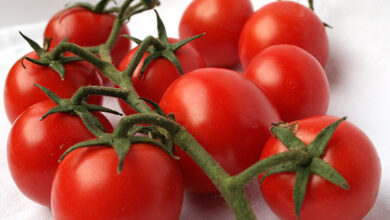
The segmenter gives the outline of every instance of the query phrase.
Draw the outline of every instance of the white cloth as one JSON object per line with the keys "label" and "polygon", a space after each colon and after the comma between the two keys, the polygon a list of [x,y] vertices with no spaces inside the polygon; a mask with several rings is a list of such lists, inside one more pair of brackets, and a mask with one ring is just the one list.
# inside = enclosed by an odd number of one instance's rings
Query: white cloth
{"label": "white cloth", "polygon": [[[328,114],[342,116],[348,116],[348,120],[360,127],[370,138],[376,147],[381,160],[382,168],[382,177],[380,189],[377,201],[365,220],[388,219],[390,215],[390,118],[389,114],[390,106],[390,46],[388,42],[390,38],[390,31],[387,27],[390,22],[390,1],[381,0],[377,1],[352,0],[348,1],[328,0],[316,0],[316,10],[322,20],[333,26],[333,29],[327,29],[330,45],[330,58],[326,68],[331,88],[331,99]],[[0,90],[0,125],[0,219],[11,220],[46,220],[53,219],[49,209],[39,205],[29,200],[19,192],[10,175],[7,164],[6,151],[7,136],[10,126],[4,112],[3,93]],[[0,84],[3,89],[7,73],[16,60],[31,50],[27,44],[18,34],[19,30],[41,44],[45,22],[26,24],[0,29]],[[214,197],[206,200],[198,196],[186,194],[182,214],[180,219],[184,220],[195,219],[234,219],[230,211],[221,198]],[[166,25],[168,33],[173,37],[177,37],[177,28],[180,17],[189,0],[161,0],[162,4],[158,9]],[[155,35],[155,17],[151,11],[133,18],[129,25],[133,36],[142,38],[149,34]],[[249,187],[251,204],[259,219],[273,220],[277,219],[264,202],[258,189],[257,185],[254,181]],[[258,1],[252,0],[256,9],[269,1]],[[117,107],[112,101],[108,100],[108,103]],[[25,23],[30,22],[26,16]]]}

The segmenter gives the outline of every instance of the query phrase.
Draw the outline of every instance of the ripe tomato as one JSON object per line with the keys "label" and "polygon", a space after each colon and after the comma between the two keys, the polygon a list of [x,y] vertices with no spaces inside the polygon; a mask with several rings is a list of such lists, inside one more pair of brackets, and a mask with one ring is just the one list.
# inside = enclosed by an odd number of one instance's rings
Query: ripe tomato
{"label": "ripe tomato", "polygon": [[[82,141],[94,138],[94,135],[88,131],[80,118],[69,114],[57,113],[49,116],[40,122],[41,117],[50,109],[56,106],[52,101],[48,100],[31,106],[25,110],[13,125],[9,134],[7,146],[8,163],[13,178],[20,191],[26,196],[34,201],[46,206],[50,206],[50,201],[51,185],[58,163],[58,159],[66,149],[75,144]],[[94,113],[109,132],[113,129],[108,121],[101,113]]]}
{"label": "ripe tomato", "polygon": [[277,44],[292,44],[302,48],[314,56],[320,62],[322,66],[326,65],[329,51],[328,40],[323,23],[310,9],[298,3],[287,1],[278,1],[269,4],[256,11],[247,21],[240,35],[239,44],[238,48],[241,63],[244,69],[257,54],[269,46]]}
{"label": "ripe tomato", "polygon": [[[4,96],[5,107],[8,119],[11,123],[28,107],[41,101],[49,99],[44,92],[33,84],[39,84],[49,89],[58,95],[63,98],[70,98],[77,90],[80,86],[95,85],[103,85],[95,67],[85,61],[81,62],[75,62],[64,64],[65,72],[65,77],[63,81],[58,73],[49,67],[35,64],[29,61],[24,61],[25,69],[20,60],[18,60],[12,67],[7,77],[5,85]],[[89,102],[95,104],[102,104],[102,96],[91,96]],[[35,59],[39,59],[38,55],[33,51],[25,56]]]}
{"label": "ripe tomato", "polygon": [[326,113],[329,101],[329,87],[326,75],[322,67],[314,57],[302,49],[292,45],[275,45],[264,50],[252,60],[250,64],[245,70],[244,75],[259,85],[270,99],[275,104],[279,111],[283,121],[289,121],[296,120],[316,115],[322,115]]}
{"label": "ripe tomato", "polygon": [[[139,78],[144,61],[149,53],[147,51],[134,72],[132,80],[136,90],[140,96],[154,101],[158,103],[169,85],[176,79],[180,77],[180,73],[174,65],[168,60],[164,58],[158,58],[151,62],[146,69],[141,79]],[[175,52],[175,54],[180,63],[183,73],[186,73],[193,70],[205,67],[205,63],[203,59],[200,55],[190,44],[186,44]],[[129,52],[123,59],[117,68],[121,71],[126,69],[138,48],[138,46]],[[120,108],[128,115],[136,112],[121,100],[119,100]],[[180,41],[177,39],[170,38],[168,42],[173,43]]]}
{"label": "ripe tomato", "polygon": [[[322,159],[328,163],[344,177],[350,186],[350,190],[345,190],[335,185],[321,177],[316,175],[312,175],[309,180],[300,215],[302,220],[309,219],[327,220],[362,219],[368,212],[375,202],[380,182],[381,170],[379,159],[374,146],[365,134],[359,128],[347,121],[340,123],[328,144]],[[295,178],[295,173],[281,173],[267,176],[260,187],[264,198],[264,199],[276,215],[283,219],[297,219],[294,212],[293,195],[293,186]],[[317,116],[298,121],[298,129],[296,136],[303,141],[306,145],[310,143],[322,129],[339,119],[332,116]],[[285,146],[278,140],[273,137],[267,141],[260,159],[266,158],[270,156],[287,150]]]}
{"label": "ripe tomato", "polygon": [[240,33],[246,21],[253,12],[252,3],[248,0],[195,0],[188,6],[181,19],[179,27],[179,34],[182,39],[206,32],[206,35],[190,43],[200,52],[200,53],[204,58],[208,66],[212,66],[233,67],[239,63],[238,52],[238,41]]}
{"label": "ripe tomato", "polygon": [[133,144],[126,156],[122,173],[117,174],[118,157],[112,148],[101,146],[79,149],[72,152],[66,156],[59,166],[53,182],[51,206],[54,218],[58,220],[67,219],[79,220],[90,219],[134,219],[138,220],[179,219],[183,198],[183,182],[180,169],[176,161],[160,148],[149,144]]}
{"label": "ripe tomato", "polygon": [[[190,72],[173,82],[162,97],[160,104],[165,113],[173,113],[178,123],[184,126],[197,140],[219,163],[229,174],[237,174],[258,160],[263,145],[270,135],[269,129],[272,122],[279,122],[279,116],[275,108],[257,86],[237,72],[220,68],[205,68]],[[218,193],[217,189],[203,172],[189,156],[179,148],[176,148],[176,154],[180,157],[179,161],[182,169],[186,187],[192,192],[201,193]]]}
{"label": "ripe tomato", "polygon": [[[107,13],[103,13],[99,14],[82,7],[75,7],[73,8],[65,9],[55,14],[50,20],[46,27],[44,34],[45,38],[51,38],[51,47],[55,47],[61,41],[67,37],[68,41],[82,46],[96,46],[105,43],[111,31],[114,22],[116,18],[115,14]],[[116,42],[111,53],[113,63],[117,65],[130,48],[130,41],[124,37],[119,37]],[[125,23],[120,30],[120,35],[124,34],[129,35],[129,31]]]}

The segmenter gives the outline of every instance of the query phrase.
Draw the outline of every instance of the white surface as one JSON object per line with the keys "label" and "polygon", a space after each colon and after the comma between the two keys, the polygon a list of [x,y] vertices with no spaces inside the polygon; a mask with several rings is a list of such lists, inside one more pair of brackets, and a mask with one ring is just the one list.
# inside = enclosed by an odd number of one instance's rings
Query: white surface
{"label": "white surface", "polygon": [[[334,27],[327,30],[330,44],[330,58],[326,69],[331,87],[331,100],[328,114],[342,116],[347,115],[350,121],[357,125],[368,135],[375,145],[380,156],[382,165],[382,180],[377,202],[365,220],[388,219],[390,215],[390,120],[389,112],[390,108],[390,45],[388,41],[390,37],[390,30],[386,28],[390,23],[390,1],[382,0],[375,1],[351,0],[344,1],[334,0],[316,0],[316,10],[322,19]],[[59,1],[54,5],[48,4],[39,8],[36,1],[26,1],[16,0],[0,8],[5,12],[1,14],[1,18],[19,22],[17,26],[0,29],[0,84],[2,89],[9,69],[16,60],[31,50],[18,34],[19,30],[41,43],[45,22],[35,23],[36,20],[48,19],[47,14],[53,14],[60,9],[55,7],[61,2],[71,2],[65,0]],[[23,196],[18,190],[12,180],[8,170],[6,158],[6,142],[10,125],[5,115],[4,108],[0,107],[0,220],[31,220],[35,219],[46,220],[52,219],[49,209],[34,203]],[[186,195],[183,211],[181,216],[181,220],[198,219],[234,219],[220,197],[206,200],[193,195]],[[181,14],[190,0],[162,0],[162,5],[158,10],[166,24],[169,35],[177,38],[177,28]],[[155,35],[155,18],[152,12],[135,16],[129,25],[133,36],[142,38],[151,33]],[[249,186],[251,192],[250,199],[259,218],[268,220],[277,219],[263,201],[255,183]],[[256,9],[269,1],[258,1],[252,0]],[[29,7],[23,4],[26,9],[20,10],[22,2],[29,3]],[[3,94],[1,90],[0,102],[3,107]],[[0,22],[0,27],[8,25]],[[17,19],[11,16],[22,16]]]}

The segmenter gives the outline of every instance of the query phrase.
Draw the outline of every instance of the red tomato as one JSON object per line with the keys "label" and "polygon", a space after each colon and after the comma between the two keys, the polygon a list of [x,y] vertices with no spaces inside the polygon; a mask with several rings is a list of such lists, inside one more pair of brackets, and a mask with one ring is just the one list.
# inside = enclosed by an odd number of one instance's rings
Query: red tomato
{"label": "red tomato", "polygon": [[[146,57],[149,53],[147,51],[135,70],[132,78],[134,87],[140,96],[154,101],[158,103],[166,90],[171,83],[181,75],[175,66],[168,60],[164,58],[158,58],[151,62],[146,69],[141,79],[139,79],[142,66]],[[184,73],[197,69],[205,67],[205,63],[203,59],[195,49],[190,44],[186,44],[174,53],[179,61]],[[137,46],[127,54],[121,62],[118,68],[121,72],[126,69],[138,48]],[[136,112],[120,99],[119,103],[124,113],[128,115]],[[180,41],[177,39],[170,38],[168,42],[173,43]]]}
{"label": "red tomato", "polygon": [[[269,129],[272,122],[279,122],[279,116],[275,108],[257,86],[237,72],[220,68],[205,68],[190,72],[173,82],[162,97],[160,104],[165,113],[174,113],[177,122],[185,127],[197,140],[219,163],[229,174],[237,174],[257,161],[260,155],[263,145],[270,135]],[[217,189],[203,172],[189,156],[179,148],[176,148],[176,154],[180,157],[179,161],[182,169],[186,187],[192,192],[201,193],[218,193]]]}
{"label": "red tomato", "polygon": [[[45,38],[52,38],[51,47],[55,47],[60,41],[68,37],[68,41],[82,46],[96,46],[105,43],[111,31],[114,22],[117,17],[113,14],[109,13],[99,14],[82,7],[76,7],[60,11],[53,16],[47,25],[44,34]],[[112,59],[114,64],[118,64],[120,61],[130,49],[130,41],[124,37],[119,37],[116,42],[111,53]],[[120,30],[120,35],[124,34],[129,35],[129,31],[125,23]]]}
{"label": "red tomato", "polygon": [[329,101],[329,87],[326,75],[322,67],[314,57],[302,49],[292,45],[276,45],[267,48],[254,58],[250,64],[245,70],[244,75],[259,85],[270,99],[275,104],[279,111],[283,121],[289,121],[296,120],[316,115],[322,115],[326,113]]}
{"label": "red tomato", "polygon": [[195,0],[188,6],[181,19],[179,29],[179,34],[182,39],[206,32],[206,35],[190,43],[200,52],[200,53],[205,59],[208,66],[212,66],[233,67],[239,63],[238,52],[237,46],[240,33],[246,21],[253,12],[252,3],[248,0]]}
{"label": "red tomato", "polygon": [[[374,146],[365,134],[359,128],[347,121],[343,121],[337,128],[333,136],[328,144],[322,159],[328,163],[344,177],[350,186],[350,190],[345,190],[335,185],[321,177],[316,175],[312,175],[309,180],[305,197],[300,215],[302,220],[309,219],[327,220],[362,219],[368,212],[373,205],[376,199],[380,182],[381,170],[379,159]],[[282,219],[296,219],[293,201],[293,186],[295,179],[295,174],[291,173],[281,173],[267,176],[261,186],[261,190],[264,198],[275,214]],[[306,145],[310,143],[322,129],[339,119],[331,116],[317,116],[298,121],[298,129],[296,136],[303,141]],[[263,159],[275,154],[286,151],[286,147],[278,140],[272,136],[265,145],[261,158]]]}
{"label": "red tomato", "polygon": [[58,220],[67,219],[79,220],[92,219],[133,219],[137,220],[178,219],[180,214],[183,198],[183,182],[180,169],[176,161],[160,148],[149,144],[133,144],[126,156],[122,173],[117,174],[118,157],[113,149],[102,146],[79,149],[69,154],[59,166],[54,178],[52,192],[52,210],[54,218]]}
{"label": "red tomato", "polygon": [[[12,67],[7,77],[5,85],[4,96],[5,107],[8,118],[11,123],[27,108],[32,105],[41,101],[49,99],[44,92],[33,84],[39,84],[49,89],[58,95],[63,98],[70,98],[81,86],[94,85],[103,85],[95,67],[86,62],[75,62],[64,64],[65,72],[65,77],[63,81],[58,73],[49,67],[35,64],[29,61],[24,60],[25,69],[22,65],[21,60],[18,60]],[[101,105],[102,101],[102,96],[91,96],[89,103]],[[38,55],[33,51],[25,56],[35,59],[39,59]]]}
{"label": "red tomato", "polygon": [[[22,193],[34,201],[46,206],[50,206],[50,201],[51,185],[58,163],[58,159],[67,148],[79,142],[90,139],[95,137],[85,126],[80,118],[69,114],[57,113],[49,116],[40,122],[41,117],[50,109],[56,106],[52,101],[44,101],[28,107],[14,123],[9,134],[7,146],[8,162],[12,176],[16,184]],[[108,121],[101,113],[94,113],[109,132],[113,129]]]}
{"label": "red tomato", "polygon": [[320,62],[323,67],[327,64],[329,49],[328,40],[323,23],[310,9],[298,3],[287,1],[278,1],[269,4],[256,11],[247,21],[240,35],[239,44],[238,48],[241,63],[244,69],[257,54],[269,46],[277,44],[292,44],[302,48],[314,56]]}

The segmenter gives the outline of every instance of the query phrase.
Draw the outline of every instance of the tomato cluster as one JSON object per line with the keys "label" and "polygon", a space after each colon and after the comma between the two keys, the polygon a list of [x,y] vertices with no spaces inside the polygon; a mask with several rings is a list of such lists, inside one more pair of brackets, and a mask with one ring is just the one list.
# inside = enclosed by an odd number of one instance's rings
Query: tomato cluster
{"label": "tomato cluster", "polygon": [[[185,190],[202,194],[218,194],[220,189],[205,173],[201,165],[197,164],[183,146],[172,144],[172,149],[166,149],[168,136],[162,131],[156,139],[154,127],[139,123],[140,129],[126,131],[124,139],[101,112],[85,113],[86,109],[102,110],[102,95],[92,95],[89,99],[76,102],[72,97],[80,88],[91,85],[100,86],[115,78],[115,88],[131,91],[123,76],[109,76],[106,62],[111,64],[118,74],[126,73],[143,44],[135,39],[140,46],[130,50],[130,40],[121,35],[130,33],[124,23],[117,32],[111,32],[116,22],[124,22],[124,18],[117,19],[117,14],[82,5],[63,10],[54,15],[47,25],[44,36],[52,41],[49,47],[44,49],[33,46],[35,50],[16,62],[9,72],[5,87],[5,109],[12,126],[8,141],[8,161],[12,177],[22,193],[36,202],[51,207],[54,219],[179,219]],[[180,39],[168,38],[158,15],[159,41],[141,56],[129,78],[135,90],[159,114],[173,120],[190,133],[230,176],[237,175],[259,161],[288,150],[290,144],[276,134],[272,137],[271,124],[281,121],[290,122],[283,125],[291,129],[289,135],[310,148],[311,143],[323,137],[321,131],[336,121],[336,117],[326,115],[329,102],[329,84],[324,70],[328,57],[328,41],[323,23],[312,10],[298,3],[279,1],[268,4],[254,12],[250,0],[194,0],[183,14],[179,27]],[[260,189],[267,204],[281,219],[296,219],[298,214],[303,219],[359,219],[366,215],[375,202],[380,180],[380,163],[374,147],[362,131],[349,122],[341,122],[325,143],[326,148],[318,159],[331,166],[348,183],[349,191],[335,185],[311,165],[314,157],[304,164],[283,163],[260,174]],[[49,55],[66,41],[82,46],[87,52],[86,61],[75,59],[70,62],[60,61],[76,55],[68,52],[54,58]],[[295,181],[299,170],[310,169],[313,174],[307,177],[302,207],[297,210]],[[127,116],[136,114],[136,108],[130,104],[140,100],[132,93],[126,97],[118,96],[120,107]],[[108,42],[113,35],[118,39],[110,49],[109,58],[97,64],[88,59],[101,59],[97,47]],[[65,70],[64,76],[54,67],[51,58]],[[205,33],[203,37],[188,42],[182,39]],[[242,73],[228,68],[242,66]],[[61,164],[56,163],[65,151],[66,155]],[[43,93],[35,84],[52,91]],[[79,149],[86,140],[91,147]],[[100,7],[109,1],[100,0]],[[71,145],[79,146],[69,152]],[[154,1],[140,1],[145,5]]]}

